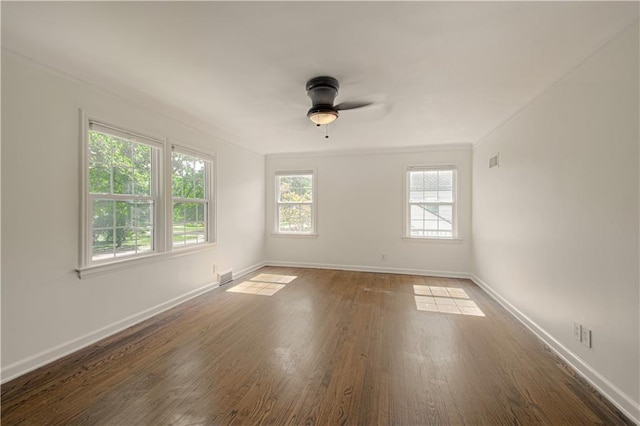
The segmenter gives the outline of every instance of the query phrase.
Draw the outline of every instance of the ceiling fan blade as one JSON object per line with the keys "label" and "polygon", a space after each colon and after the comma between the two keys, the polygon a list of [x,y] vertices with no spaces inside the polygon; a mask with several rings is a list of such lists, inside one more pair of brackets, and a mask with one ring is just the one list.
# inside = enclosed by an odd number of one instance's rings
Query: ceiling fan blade
{"label": "ceiling fan blade", "polygon": [[344,102],[334,106],[335,110],[348,110],[366,107],[371,105],[374,103],[372,102]]}

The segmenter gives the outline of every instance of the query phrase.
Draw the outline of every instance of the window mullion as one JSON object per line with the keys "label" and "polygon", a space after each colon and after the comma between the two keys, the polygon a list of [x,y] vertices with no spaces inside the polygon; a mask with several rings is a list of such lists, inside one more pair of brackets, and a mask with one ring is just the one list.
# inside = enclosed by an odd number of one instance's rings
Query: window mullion
{"label": "window mullion", "polygon": [[155,197],[129,194],[112,194],[94,193],[90,193],[89,196],[91,200],[100,199],[110,199],[120,201],[155,201]]}
{"label": "window mullion", "polygon": [[187,198],[173,197],[172,199],[174,203],[178,202],[183,203],[207,203],[208,201],[207,199],[197,198]]}

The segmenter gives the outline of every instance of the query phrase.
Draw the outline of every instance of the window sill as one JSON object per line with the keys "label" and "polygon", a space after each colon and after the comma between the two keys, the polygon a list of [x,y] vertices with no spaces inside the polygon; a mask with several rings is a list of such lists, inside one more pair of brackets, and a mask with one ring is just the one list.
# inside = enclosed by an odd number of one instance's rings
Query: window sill
{"label": "window sill", "polygon": [[82,279],[127,269],[133,268],[152,263],[173,259],[200,252],[209,250],[215,247],[217,243],[206,243],[195,246],[176,248],[169,252],[158,253],[154,253],[142,256],[130,258],[126,258],[106,263],[102,263],[76,269],[79,278]]}
{"label": "window sill", "polygon": [[402,239],[404,240],[418,242],[423,242],[446,243],[457,244],[463,242],[463,239],[457,238],[445,238],[423,237],[415,237],[403,236]]}
{"label": "window sill", "polygon": [[315,233],[272,233],[271,236],[274,237],[280,238],[281,237],[290,238],[288,237],[297,238],[317,238],[319,234]]}

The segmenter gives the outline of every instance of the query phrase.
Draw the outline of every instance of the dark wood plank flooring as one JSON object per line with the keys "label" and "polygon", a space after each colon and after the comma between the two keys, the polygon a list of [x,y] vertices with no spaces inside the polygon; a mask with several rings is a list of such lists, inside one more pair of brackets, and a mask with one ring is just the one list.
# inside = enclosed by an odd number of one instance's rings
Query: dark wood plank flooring
{"label": "dark wood plank flooring", "polygon": [[[76,424],[107,425],[316,424],[481,425],[516,424],[633,424],[571,371],[534,336],[469,280],[310,269],[269,267],[210,292],[49,365],[2,385],[2,425]],[[258,275],[265,284],[235,286]],[[227,291],[232,289],[275,294],[251,294]],[[297,277],[286,284],[282,276]]]}

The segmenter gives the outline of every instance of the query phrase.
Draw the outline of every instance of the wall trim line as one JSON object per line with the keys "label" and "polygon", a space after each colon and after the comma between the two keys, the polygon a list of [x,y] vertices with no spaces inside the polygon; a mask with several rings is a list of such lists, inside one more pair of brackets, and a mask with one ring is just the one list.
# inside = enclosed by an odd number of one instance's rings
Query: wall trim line
{"label": "wall trim line", "polygon": [[348,271],[367,272],[383,273],[407,275],[427,276],[453,278],[462,278],[471,279],[470,273],[449,271],[437,271],[417,269],[398,268],[386,267],[377,267],[358,265],[330,264],[320,263],[298,262],[277,261],[272,260],[266,262],[266,266],[295,267],[317,269],[328,269]]}
{"label": "wall trim line", "polygon": [[255,264],[239,270],[234,272],[233,276],[233,280],[235,280],[243,277],[244,276],[254,272],[267,265],[266,264],[265,262],[260,262]]}
{"label": "wall trim line", "polygon": [[429,152],[466,151],[471,151],[474,145],[469,142],[462,142],[458,143],[450,143],[426,145],[417,145],[397,147],[361,148],[338,150],[314,151],[287,152],[267,154],[265,157],[268,159],[303,158],[330,157],[359,156],[364,155],[381,155],[404,154],[413,154]]}
{"label": "wall trim line", "polygon": [[513,316],[542,341],[557,355],[601,394],[613,404],[623,413],[633,421],[640,425],[640,403],[636,402],[628,395],[616,386],[578,356],[561,343],[529,317],[517,308],[495,290],[491,286],[474,274],[470,274],[470,279],[491,297],[507,310]]}
{"label": "wall trim line", "polygon": [[117,321],[81,336],[13,363],[1,369],[0,374],[2,378],[0,381],[3,384],[20,376],[46,365],[95,343],[174,307],[214,289],[220,287],[217,281],[196,289],[135,314]]}

